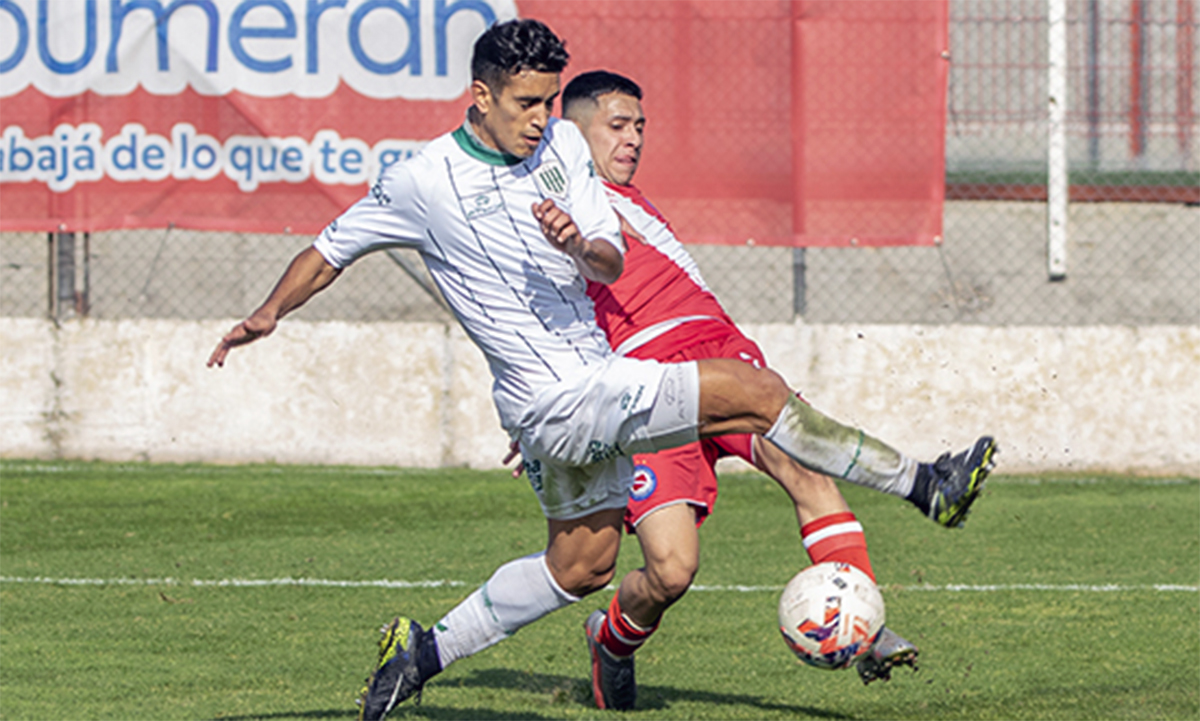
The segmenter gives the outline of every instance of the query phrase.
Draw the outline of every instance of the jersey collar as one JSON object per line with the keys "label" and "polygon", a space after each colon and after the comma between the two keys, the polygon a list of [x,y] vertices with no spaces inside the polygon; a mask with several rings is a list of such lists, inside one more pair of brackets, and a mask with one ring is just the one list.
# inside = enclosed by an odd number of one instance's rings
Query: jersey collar
{"label": "jersey collar", "polygon": [[616,193],[625,197],[644,210],[649,213],[670,228],[670,223],[652,203],[641,192],[637,187],[631,184],[624,186],[618,185],[602,178],[601,181],[605,187]]}
{"label": "jersey collar", "polygon": [[614,183],[601,177],[601,182],[608,188],[619,194],[631,199],[634,199],[642,195],[639,189],[631,184],[623,186]]}
{"label": "jersey collar", "polygon": [[463,124],[453,132],[452,136],[462,150],[472,157],[485,163],[497,166],[511,166],[524,162],[522,158],[490,148],[481,141],[471,126],[469,120],[464,120]]}

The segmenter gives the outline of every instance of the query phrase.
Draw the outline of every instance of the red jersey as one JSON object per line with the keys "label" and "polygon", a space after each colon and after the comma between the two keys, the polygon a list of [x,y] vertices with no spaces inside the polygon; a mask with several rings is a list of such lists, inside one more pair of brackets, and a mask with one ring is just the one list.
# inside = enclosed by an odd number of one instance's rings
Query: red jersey
{"label": "red jersey", "polygon": [[686,324],[691,335],[700,328],[691,324],[697,321],[715,322],[722,327],[734,325],[704,281],[694,260],[679,241],[667,221],[636,187],[612,185],[606,181],[602,183],[614,209],[644,238],[645,242],[625,235],[624,271],[617,281],[607,285],[589,282],[587,292],[594,302],[596,321],[608,337],[610,344],[619,354],[626,355],[650,341]]}

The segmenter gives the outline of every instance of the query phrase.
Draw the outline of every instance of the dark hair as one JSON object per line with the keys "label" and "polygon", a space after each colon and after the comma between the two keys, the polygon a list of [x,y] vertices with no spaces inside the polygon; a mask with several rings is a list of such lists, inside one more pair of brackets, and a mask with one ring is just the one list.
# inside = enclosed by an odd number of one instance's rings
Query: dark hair
{"label": "dark hair", "polygon": [[545,24],[533,19],[516,19],[493,25],[480,36],[474,46],[471,66],[472,80],[482,80],[495,93],[506,87],[509,77],[527,69],[540,72],[561,73],[570,58],[563,43]]}
{"label": "dark hair", "polygon": [[569,115],[574,104],[585,99],[596,104],[601,96],[615,92],[634,97],[640,101],[642,97],[642,90],[633,80],[618,74],[602,70],[583,73],[571,80],[563,91],[562,106],[564,116]]}

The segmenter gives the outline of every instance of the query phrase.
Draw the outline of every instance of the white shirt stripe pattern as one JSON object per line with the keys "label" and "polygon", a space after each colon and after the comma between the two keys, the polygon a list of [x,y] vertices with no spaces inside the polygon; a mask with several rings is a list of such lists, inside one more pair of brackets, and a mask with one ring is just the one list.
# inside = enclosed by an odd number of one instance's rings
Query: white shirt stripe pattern
{"label": "white shirt stripe pattern", "polygon": [[595,323],[593,304],[574,262],[547,242],[530,208],[548,197],[570,215],[585,239],[605,239],[623,251],[618,221],[589,163],[591,153],[575,125],[552,119],[536,152],[525,161],[485,147],[470,133],[468,124],[431,142],[411,159],[388,167],[368,195],[337,218],[314,242],[314,246],[334,268],[344,268],[366,253],[389,247],[405,247],[419,250],[433,279],[468,335],[484,352],[494,379],[493,396],[503,427],[511,431],[538,389],[581,373],[611,355],[607,340]]}

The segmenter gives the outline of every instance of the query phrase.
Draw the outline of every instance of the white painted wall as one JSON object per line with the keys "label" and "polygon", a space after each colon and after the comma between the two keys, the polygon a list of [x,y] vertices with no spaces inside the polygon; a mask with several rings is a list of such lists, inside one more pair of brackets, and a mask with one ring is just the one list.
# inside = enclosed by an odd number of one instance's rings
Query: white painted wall
{"label": "white painted wall", "polygon": [[[497,468],[508,446],[490,401],[491,376],[480,354],[457,327],[428,323],[284,322],[272,337],[233,352],[225,369],[205,369],[206,357],[233,321],[70,321],[59,327],[45,320],[0,318],[0,456],[118,460],[306,463]],[[1000,471],[1103,470],[1200,475],[1200,328],[1193,326],[1108,327],[865,326],[773,324],[745,326],[775,367],[818,408],[923,459],[963,447],[983,432],[995,435],[1001,444]]]}

